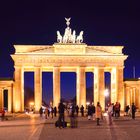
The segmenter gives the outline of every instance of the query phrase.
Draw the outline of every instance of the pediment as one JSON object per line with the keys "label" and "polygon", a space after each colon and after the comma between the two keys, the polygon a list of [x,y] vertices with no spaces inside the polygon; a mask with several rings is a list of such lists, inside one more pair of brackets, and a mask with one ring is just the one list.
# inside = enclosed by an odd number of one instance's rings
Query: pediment
{"label": "pediment", "polygon": [[46,47],[48,48],[38,49],[40,50],[35,50],[29,53],[35,54],[33,53],[38,54],[42,54],[53,53],[54,52],[54,48],[52,47]]}

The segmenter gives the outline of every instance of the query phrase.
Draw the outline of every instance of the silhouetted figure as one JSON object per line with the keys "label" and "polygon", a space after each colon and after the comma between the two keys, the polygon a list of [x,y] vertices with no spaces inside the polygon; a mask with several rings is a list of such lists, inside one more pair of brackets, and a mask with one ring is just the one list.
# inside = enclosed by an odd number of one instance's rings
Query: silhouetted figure
{"label": "silhouetted figure", "polygon": [[54,108],[54,115],[56,118],[57,110],[56,105]]}
{"label": "silhouetted figure", "polygon": [[132,103],[132,108],[131,106],[132,112],[132,119],[136,119],[135,118],[136,106],[135,107],[134,103]]}
{"label": "silhouetted figure", "polygon": [[128,112],[130,108],[128,104],[125,108],[125,115],[128,116]]}
{"label": "silhouetted figure", "polygon": [[48,117],[50,117],[50,107],[48,107]]}
{"label": "silhouetted figure", "polygon": [[59,124],[59,128],[61,128],[61,126],[66,127],[64,126],[65,120],[64,115],[65,107],[65,106],[61,101],[58,107],[59,118],[58,119]]}
{"label": "silhouetted figure", "polygon": [[84,114],[84,106],[82,105],[80,109],[81,115],[83,118]]}
{"label": "silhouetted figure", "polygon": [[115,114],[115,107],[114,103],[112,103],[113,107],[113,111],[112,116],[113,118]]}
{"label": "silhouetted figure", "polygon": [[71,109],[70,120],[71,128],[76,128],[77,126],[77,115],[75,115],[76,110],[76,106],[73,104],[72,103]]}
{"label": "silhouetted figure", "polygon": [[5,117],[5,111],[6,110],[2,109],[1,114],[1,120],[4,121]]}
{"label": "silhouetted figure", "polygon": [[41,106],[39,110],[40,117],[42,117],[43,112],[43,108]]}
{"label": "silhouetted figure", "polygon": [[53,119],[53,114],[54,112],[53,107],[50,107],[51,118],[52,117]]}
{"label": "silhouetted figure", "polygon": [[118,118],[119,117],[120,109],[120,105],[117,101],[114,107],[115,113],[115,117]]}
{"label": "silhouetted figure", "polygon": [[95,107],[93,103],[91,106],[91,107],[93,120],[95,119]]}
{"label": "silhouetted figure", "polygon": [[118,102],[119,106],[119,113],[118,111],[119,118],[120,116],[121,104],[119,103]]}
{"label": "silhouetted figure", "polygon": [[75,108],[76,110],[76,114],[78,117],[79,109],[78,105],[77,104]]}
{"label": "silhouetted figure", "polygon": [[87,116],[88,114],[88,120],[90,120],[92,115],[92,106],[90,105],[89,104],[87,110],[88,108]]}

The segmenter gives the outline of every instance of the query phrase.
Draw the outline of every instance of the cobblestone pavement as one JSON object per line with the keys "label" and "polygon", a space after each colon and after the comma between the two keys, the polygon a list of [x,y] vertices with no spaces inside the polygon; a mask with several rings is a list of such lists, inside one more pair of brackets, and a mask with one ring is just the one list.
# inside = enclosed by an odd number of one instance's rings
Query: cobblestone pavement
{"label": "cobblestone pavement", "polygon": [[[58,118],[51,119],[51,118],[46,120],[43,118],[39,118],[39,116],[33,115],[26,117],[25,118],[22,114],[20,117],[17,117],[18,119],[0,122],[0,140],[52,140],[139,140],[140,138],[140,117],[137,117],[135,121],[130,118],[126,117],[121,117],[117,119],[113,118],[113,125],[109,126],[105,117],[103,121],[101,121],[101,125],[99,126],[96,125],[96,121],[91,120],[87,120],[86,116],[85,118],[79,117],[78,120],[78,128],[65,128],[63,129],[55,128],[54,123],[57,119]],[[66,118],[67,121],[69,121],[69,118]]]}

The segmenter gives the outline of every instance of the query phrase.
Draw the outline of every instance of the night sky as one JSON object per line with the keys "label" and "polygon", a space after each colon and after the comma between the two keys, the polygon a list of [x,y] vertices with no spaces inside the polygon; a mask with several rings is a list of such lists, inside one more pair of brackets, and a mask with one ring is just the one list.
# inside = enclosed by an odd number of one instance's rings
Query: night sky
{"label": "night sky", "polygon": [[[26,1],[26,0],[13,1],[6,1],[0,2],[0,77],[13,77],[14,65],[10,55],[14,53],[13,44],[53,44],[56,40],[56,31],[59,30],[62,34],[66,26],[65,22],[64,17],[71,17],[71,22],[70,27],[78,33],[82,30],[84,31],[84,43],[91,45],[121,45],[125,46],[123,52],[129,56],[125,62],[124,77],[127,78],[133,78],[133,66],[135,66],[136,72],[136,77],[140,77],[140,67],[139,63],[140,59],[140,21],[140,7],[138,3],[131,2],[127,1],[102,1],[94,2],[94,0],[90,1],[87,0],[83,2],[81,0],[69,1],[65,1],[57,0],[56,2],[47,0],[43,1],[39,0],[38,2],[30,0]],[[64,76],[63,82],[65,83],[68,77],[71,77],[71,75],[67,76]],[[73,75],[73,82],[75,78]]]}

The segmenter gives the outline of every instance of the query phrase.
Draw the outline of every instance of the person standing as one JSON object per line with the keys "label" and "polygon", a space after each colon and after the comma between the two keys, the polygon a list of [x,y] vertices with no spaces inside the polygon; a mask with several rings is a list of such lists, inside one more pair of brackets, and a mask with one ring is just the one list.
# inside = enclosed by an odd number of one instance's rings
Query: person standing
{"label": "person standing", "polygon": [[2,114],[1,119],[3,122],[5,118],[5,111],[3,107],[1,114]]}
{"label": "person standing", "polygon": [[120,106],[118,102],[117,101],[114,108],[115,110],[115,117],[118,118],[119,116],[119,114]]}
{"label": "person standing", "polygon": [[121,105],[122,104],[118,103],[119,107],[118,116],[120,117]]}
{"label": "person standing", "polygon": [[92,117],[94,121],[95,119],[95,107],[93,103],[91,106],[92,113]]}
{"label": "person standing", "polygon": [[84,106],[82,105],[80,109],[81,113],[81,116],[84,117]]}
{"label": "person standing", "polygon": [[96,111],[96,113],[97,125],[100,125],[99,121],[100,121],[102,113],[102,110],[99,102],[97,102]]}
{"label": "person standing", "polygon": [[132,103],[132,108],[131,106],[132,112],[132,119],[136,119],[135,118],[136,106],[135,107],[134,103]]}
{"label": "person standing", "polygon": [[77,104],[75,108],[76,110],[76,114],[78,117],[79,109],[78,105]]}
{"label": "person standing", "polygon": [[40,106],[39,113],[41,118],[42,118],[43,110],[42,106],[41,108]]}
{"label": "person standing", "polygon": [[109,125],[112,125],[112,118],[113,108],[113,104],[110,103],[108,109],[108,115]]}
{"label": "person standing", "polygon": [[70,119],[71,128],[76,128],[77,126],[77,115],[75,115],[76,110],[76,106],[74,104],[73,102],[71,110]]}
{"label": "person standing", "polygon": [[65,120],[64,116],[65,106],[61,101],[58,107],[59,119],[58,117],[59,127],[60,129],[62,125],[63,129],[65,126]]}
{"label": "person standing", "polygon": [[51,116],[53,119],[53,114],[54,112],[53,107],[50,107],[51,111],[50,109]]}
{"label": "person standing", "polygon": [[91,105],[88,105],[88,110],[87,114],[88,116],[88,120],[90,120],[92,115],[92,109]]}
{"label": "person standing", "polygon": [[125,108],[125,112],[124,116],[128,116],[129,109],[130,109],[129,105],[128,104]]}
{"label": "person standing", "polygon": [[48,107],[46,107],[45,112],[45,119],[48,119]]}
{"label": "person standing", "polygon": [[54,108],[54,115],[56,118],[57,110],[56,105]]}

